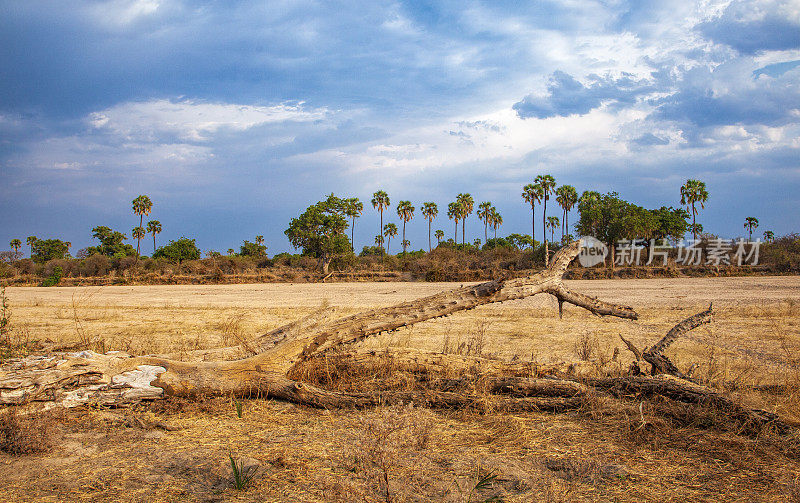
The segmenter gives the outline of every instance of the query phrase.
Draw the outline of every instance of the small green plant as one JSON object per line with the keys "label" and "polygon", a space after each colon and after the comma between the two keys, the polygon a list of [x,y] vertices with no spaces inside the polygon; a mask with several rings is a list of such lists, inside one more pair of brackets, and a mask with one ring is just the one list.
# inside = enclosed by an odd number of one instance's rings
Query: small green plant
{"label": "small green plant", "polygon": [[230,453],[229,457],[232,469],[234,486],[237,490],[243,490],[251,481],[256,473],[256,469],[247,469],[251,467],[245,467],[242,461],[237,462]]}
{"label": "small green plant", "polygon": [[496,471],[492,470],[479,477],[475,484],[468,493],[466,503],[488,503],[498,501],[502,501],[500,497],[496,495],[486,499],[479,500],[473,500],[475,492],[486,489],[490,489],[498,477]]}
{"label": "small green plant", "polygon": [[45,287],[49,287],[57,285],[63,277],[63,270],[60,266],[56,266],[53,271],[50,277],[46,278],[39,286]]}
{"label": "small green plant", "polygon": [[242,408],[243,410],[242,402],[237,399],[234,399],[234,404],[237,415],[237,417],[241,419],[242,417]]}

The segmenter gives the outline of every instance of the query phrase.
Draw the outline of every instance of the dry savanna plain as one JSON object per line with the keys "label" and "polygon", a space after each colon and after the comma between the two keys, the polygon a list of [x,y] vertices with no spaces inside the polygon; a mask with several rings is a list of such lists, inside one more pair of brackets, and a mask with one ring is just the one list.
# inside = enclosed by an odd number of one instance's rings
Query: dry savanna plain
{"label": "dry savanna plain", "polygon": [[[679,407],[666,399],[614,398],[598,395],[587,397],[581,408],[564,412],[509,412],[490,408],[450,410],[408,404],[353,410],[320,410],[271,399],[218,397],[193,400],[172,398],[125,409],[82,408],[49,415],[50,449],[29,454],[0,453],[0,501],[533,501],[800,501],[800,437],[796,434],[746,433],[701,406]],[[363,340],[350,349],[388,351],[420,350],[464,354],[547,365],[559,362],[574,363],[579,375],[621,375],[635,358],[620,340],[620,334],[641,348],[655,343],[677,322],[714,304],[714,322],[686,333],[666,353],[678,367],[750,407],[776,412],[787,423],[800,426],[800,277],[780,277],[702,278],[566,281],[570,289],[636,308],[640,319],[601,318],[568,304],[559,320],[557,301],[548,295],[480,307]],[[47,350],[118,350],[133,354],[196,354],[196,350],[239,345],[283,324],[327,309],[343,316],[428,295],[460,285],[451,283],[389,283],[264,284],[204,286],[127,286],[48,288],[7,287],[14,338],[37,341]],[[235,488],[231,457],[253,478],[241,489]]]}

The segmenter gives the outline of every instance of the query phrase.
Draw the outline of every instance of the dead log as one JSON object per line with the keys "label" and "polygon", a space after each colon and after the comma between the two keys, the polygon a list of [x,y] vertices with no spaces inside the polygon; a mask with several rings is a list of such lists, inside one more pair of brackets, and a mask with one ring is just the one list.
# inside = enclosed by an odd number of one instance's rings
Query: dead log
{"label": "dead log", "polygon": [[559,250],[549,267],[534,275],[503,281],[491,281],[448,291],[393,306],[368,311],[336,320],[324,320],[309,330],[298,330],[298,324],[290,324],[263,335],[253,346],[258,354],[240,360],[189,362],[151,356],[133,357],[120,353],[99,354],[88,351],[49,357],[32,357],[5,363],[0,367],[0,404],[16,404],[38,402],[46,407],[60,406],[69,407],[90,403],[114,406],[123,406],[145,399],[154,399],[166,396],[229,395],[275,397],[313,406],[332,407],[366,403],[363,398],[333,393],[288,379],[287,374],[299,363],[326,352],[380,333],[487,304],[524,298],[541,293],[551,294],[561,301],[585,308],[595,314],[637,319],[633,308],[608,303],[568,290],[561,281],[568,265],[579,253],[581,245],[577,241]]}
{"label": "dead log", "polygon": [[688,317],[671,328],[664,337],[651,347],[644,350],[640,350],[631,342],[620,335],[620,338],[635,356],[637,361],[644,360],[651,365],[651,375],[666,374],[672,375],[685,380],[692,380],[681,372],[664,353],[667,348],[681,336],[687,332],[702,325],[713,321],[713,304],[711,304],[707,310]]}

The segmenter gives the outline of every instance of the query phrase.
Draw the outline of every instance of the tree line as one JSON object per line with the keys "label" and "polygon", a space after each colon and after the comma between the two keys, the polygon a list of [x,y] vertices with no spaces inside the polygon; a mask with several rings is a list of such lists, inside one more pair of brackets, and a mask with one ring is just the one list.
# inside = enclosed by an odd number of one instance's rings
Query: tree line
{"label": "tree line", "polygon": [[[690,178],[680,189],[680,207],[664,206],[657,209],[648,209],[621,199],[615,191],[604,194],[588,189],[579,196],[575,187],[566,184],[558,186],[553,175],[543,174],[523,187],[520,196],[531,210],[531,235],[513,233],[503,238],[497,238],[497,230],[503,223],[503,217],[491,201],[484,201],[477,205],[471,193],[460,193],[447,206],[446,216],[454,222],[453,237],[444,244],[458,248],[473,247],[495,247],[534,248],[543,244],[545,264],[549,259],[551,243],[556,243],[555,232],[560,229],[560,244],[574,239],[570,231],[569,214],[576,206],[580,217],[573,227],[579,235],[591,235],[606,243],[613,252],[615,242],[624,239],[667,239],[675,242],[691,231],[694,239],[703,234],[703,225],[697,222],[697,216],[708,200],[709,194],[704,182]],[[291,245],[304,254],[318,259],[322,270],[326,273],[332,258],[338,254],[354,252],[354,232],[356,220],[363,215],[364,205],[358,197],[340,198],[332,194],[324,200],[311,205],[299,216],[291,220],[285,233]],[[153,239],[153,257],[176,261],[200,258],[200,251],[194,239],[182,237],[157,248],[156,237],[163,230],[159,220],[149,220],[145,226],[143,218],[151,214],[154,205],[147,195],[138,195],[131,203],[132,212],[140,219],[130,234],[136,241],[136,248],[126,243],[127,235],[104,225],[92,228],[92,236],[100,244],[78,251],[78,258],[99,254],[112,258],[139,257],[141,253],[141,242],[149,233]],[[384,189],[373,192],[370,202],[379,215],[379,231],[374,240],[374,247],[366,245],[361,253],[390,253],[391,242],[401,231],[394,222],[384,223],[384,214],[393,206],[389,195]],[[69,257],[70,242],[57,239],[39,239],[35,236],[27,236],[31,257],[38,264],[54,259]],[[428,225],[428,252],[434,249],[432,237],[436,237],[436,246],[442,246],[445,233],[442,229],[433,230],[433,222],[439,217],[439,206],[433,200],[420,204],[419,211]],[[406,234],[407,226],[414,218],[417,208],[408,200],[399,200],[394,209],[402,225],[400,246],[404,255],[412,244]],[[228,255],[267,257],[263,236],[257,235],[254,241],[244,240],[237,253],[232,247],[227,250]],[[477,238],[468,245],[466,237],[466,222],[474,212],[484,227],[484,239]],[[750,237],[759,224],[756,217],[747,217],[744,226]],[[541,241],[536,241],[537,205],[541,208]],[[10,242],[15,258],[20,258],[21,239],[14,239]],[[548,214],[548,204],[553,200],[560,210],[560,216]],[[771,241],[775,237],[773,231],[764,231],[764,240]],[[208,256],[221,256],[218,252],[210,251]],[[461,228],[459,244],[459,223]]]}

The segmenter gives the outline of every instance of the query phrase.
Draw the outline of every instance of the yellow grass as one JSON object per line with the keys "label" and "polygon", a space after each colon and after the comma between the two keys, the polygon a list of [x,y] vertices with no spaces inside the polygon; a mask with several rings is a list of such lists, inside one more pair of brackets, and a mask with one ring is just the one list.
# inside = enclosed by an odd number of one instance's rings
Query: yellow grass
{"label": "yellow grass", "polygon": [[[124,425],[95,410],[73,413],[63,426],[61,446],[50,453],[22,457],[0,454],[0,501],[385,501],[384,475],[394,501],[467,501],[473,484],[485,473],[498,474],[491,489],[473,494],[473,502],[498,493],[507,501],[789,501],[800,496],[798,448],[715,430],[676,425],[657,415],[650,404],[612,403],[600,398],[590,409],[569,414],[477,414],[398,408],[361,411],[315,411],[275,401],[245,400],[242,420],[228,398],[193,404],[181,401],[114,413],[138,417],[147,425],[161,420],[183,429],[170,432]],[[794,384],[800,383],[800,277],[751,277],[592,281],[571,281],[569,287],[607,300],[632,305],[641,314],[638,322],[598,318],[570,306],[559,321],[556,302],[547,296],[487,306],[363,341],[360,348],[417,348],[438,351],[480,340],[483,354],[548,362],[579,360],[575,346],[582,338],[592,345],[592,363],[626,369],[632,358],[619,339],[620,334],[642,347],[655,342],[677,322],[714,302],[716,321],[679,340],[667,353],[683,371],[698,363],[693,375],[721,384]],[[347,314],[412,299],[459,285],[441,283],[338,283],[330,284],[288,284],[58,288],[8,288],[15,330],[55,347],[89,342],[106,350],[119,349],[135,354],[177,352],[235,344],[329,305]],[[260,460],[263,471],[250,488],[238,493],[228,483],[228,453]],[[800,418],[800,400],[796,387],[791,397],[748,392],[742,399],[796,421]]]}

